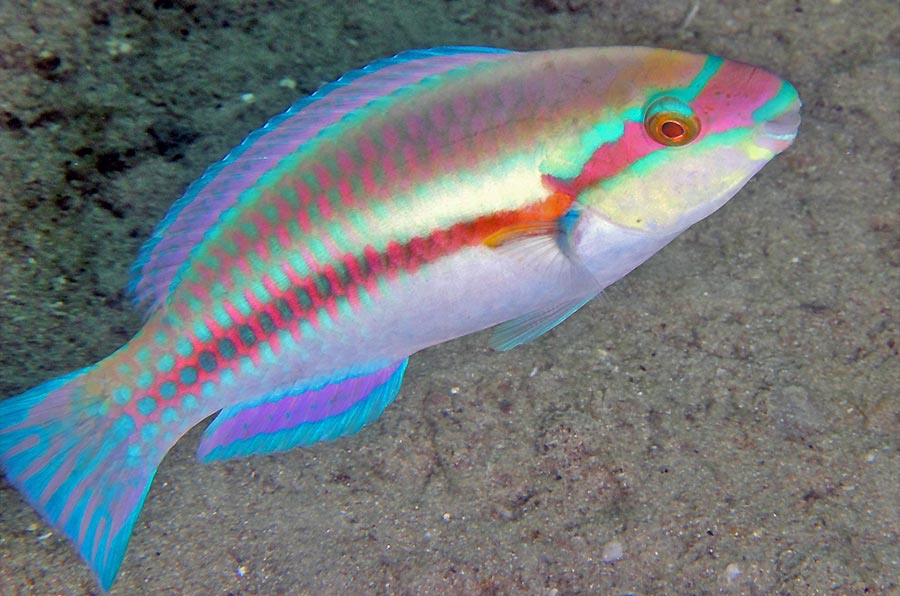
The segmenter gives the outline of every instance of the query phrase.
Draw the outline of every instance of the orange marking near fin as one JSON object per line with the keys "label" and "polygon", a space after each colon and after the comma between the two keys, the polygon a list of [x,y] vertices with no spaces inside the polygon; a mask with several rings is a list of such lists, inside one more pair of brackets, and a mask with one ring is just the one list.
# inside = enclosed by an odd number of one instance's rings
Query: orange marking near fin
{"label": "orange marking near fin", "polygon": [[570,208],[574,200],[571,196],[557,192],[551,195],[546,199],[521,210],[494,214],[478,221],[479,227],[487,227],[492,231],[486,235],[482,243],[491,248],[497,248],[506,243],[522,238],[557,234],[559,230],[558,221]]}

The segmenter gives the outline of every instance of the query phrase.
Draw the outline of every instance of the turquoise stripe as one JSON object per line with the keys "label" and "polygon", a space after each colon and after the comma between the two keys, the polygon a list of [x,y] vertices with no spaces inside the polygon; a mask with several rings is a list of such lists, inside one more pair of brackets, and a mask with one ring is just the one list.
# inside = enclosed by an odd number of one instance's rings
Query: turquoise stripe
{"label": "turquoise stripe", "polygon": [[598,149],[604,145],[616,142],[624,135],[625,123],[629,121],[639,122],[643,116],[641,107],[635,106],[601,121],[588,131],[581,135],[581,144],[573,149],[571,156],[567,154],[556,160],[549,159],[542,166],[542,171],[563,179],[573,179],[579,176],[584,166]]}
{"label": "turquoise stripe", "polygon": [[723,58],[716,56],[709,56],[700,72],[689,85],[671,94],[687,102],[694,100],[702,91],[712,78],[720,69],[724,62]]}
{"label": "turquoise stripe", "polygon": [[[664,163],[672,160],[672,153],[663,151],[655,151],[635,161],[613,177],[598,182],[603,190],[612,191],[622,180],[621,173],[629,171],[638,176],[650,176],[654,170]],[[704,151],[711,147],[727,145],[736,145],[745,141],[751,134],[750,129],[741,127],[706,136],[701,140],[690,145],[691,149],[696,152]]]}
{"label": "turquoise stripe", "polygon": [[542,166],[542,171],[562,179],[574,179],[580,175],[584,166],[599,149],[605,145],[617,142],[623,137],[626,122],[640,122],[645,118],[644,105],[648,105],[663,97],[674,97],[686,103],[693,101],[722,67],[724,59],[717,56],[709,56],[696,76],[684,87],[667,89],[650,96],[645,104],[640,106],[632,106],[601,121],[581,137],[581,146],[569,157],[564,160],[550,160]]}
{"label": "turquoise stripe", "polygon": [[796,89],[790,83],[783,81],[778,93],[771,99],[753,112],[752,117],[755,123],[758,123],[772,120],[784,113],[799,99]]}

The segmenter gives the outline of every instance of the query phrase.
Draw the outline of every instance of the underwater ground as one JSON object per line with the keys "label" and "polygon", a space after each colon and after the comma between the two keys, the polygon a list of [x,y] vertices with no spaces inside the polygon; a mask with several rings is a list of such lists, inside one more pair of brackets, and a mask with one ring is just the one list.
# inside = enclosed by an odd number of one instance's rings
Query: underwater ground
{"label": "underwater ground", "polygon": [[[413,357],[399,398],[378,422],[351,438],[285,454],[203,466],[193,459],[202,428],[183,438],[164,460],[139,519],[113,595],[438,594],[480,595],[661,594],[897,594],[900,589],[900,207],[897,180],[900,145],[900,8],[894,0],[661,1],[497,0],[199,2],[190,0],[53,2],[5,0],[0,4],[0,395],[7,396],[105,357],[141,326],[123,291],[136,250],[187,184],[275,113],[348,70],[408,48],[468,44],[530,49],[585,45],[649,45],[712,53],[767,67],[795,83],[804,101],[803,122],[796,145],[764,169],[738,196],[553,332],[509,353],[492,353],[483,334],[436,347]],[[100,589],[69,543],[51,529],[0,478],[0,595],[98,594]]]}

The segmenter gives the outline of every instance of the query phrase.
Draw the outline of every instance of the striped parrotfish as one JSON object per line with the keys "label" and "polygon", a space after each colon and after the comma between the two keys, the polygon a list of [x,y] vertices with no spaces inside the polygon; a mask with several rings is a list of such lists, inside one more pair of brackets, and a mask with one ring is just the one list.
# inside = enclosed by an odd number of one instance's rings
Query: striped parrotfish
{"label": "striped parrotfish", "polygon": [[800,99],[791,84],[761,69],[716,57],[658,49],[617,47],[519,53],[487,48],[445,48],[406,52],[345,75],[268,122],[188,187],[139,253],[129,288],[147,318],[133,339],[106,359],[0,402],[0,467],[31,505],[75,543],[105,589],[112,585],[149,485],[165,453],[190,428],[217,411],[197,454],[205,462],[284,450],[350,435],[376,418],[398,393],[408,356],[421,349],[495,325],[491,345],[503,351],[542,335],[734,195],[762,166],[792,143],[799,123]]}

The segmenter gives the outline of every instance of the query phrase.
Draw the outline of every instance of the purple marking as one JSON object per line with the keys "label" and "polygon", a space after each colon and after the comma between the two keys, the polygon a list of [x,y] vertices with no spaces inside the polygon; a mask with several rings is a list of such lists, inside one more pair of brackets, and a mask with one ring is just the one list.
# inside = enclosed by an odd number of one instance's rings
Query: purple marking
{"label": "purple marking", "polygon": [[329,384],[319,389],[286,395],[273,401],[256,402],[246,406],[234,406],[221,412],[207,430],[198,450],[198,458],[203,459],[216,448],[264,434],[270,434],[296,428],[305,423],[315,422],[339,415],[366,398],[377,388],[386,383],[404,362],[401,361],[367,375],[354,377],[338,383]]}

